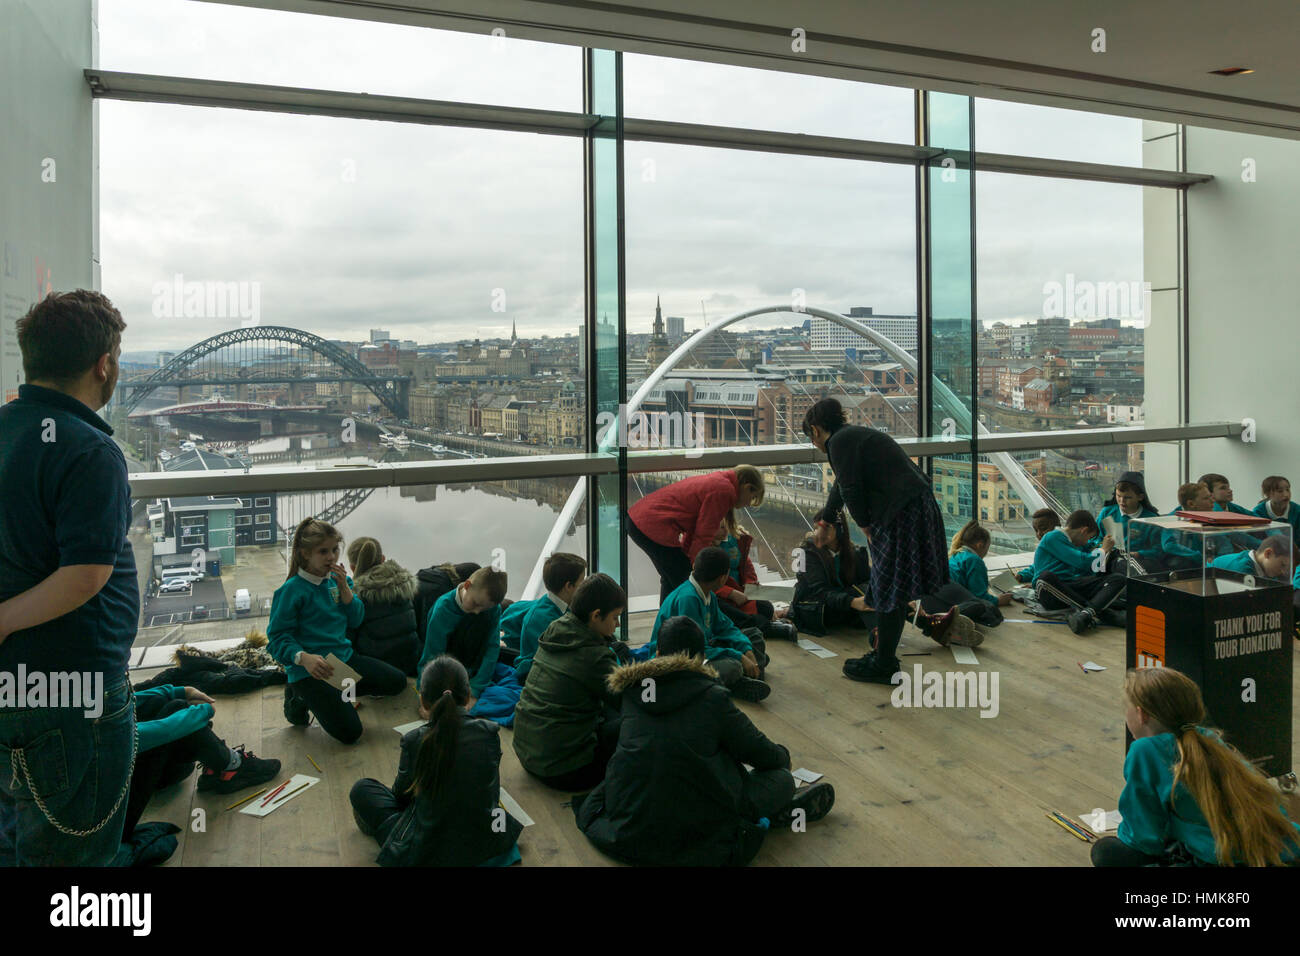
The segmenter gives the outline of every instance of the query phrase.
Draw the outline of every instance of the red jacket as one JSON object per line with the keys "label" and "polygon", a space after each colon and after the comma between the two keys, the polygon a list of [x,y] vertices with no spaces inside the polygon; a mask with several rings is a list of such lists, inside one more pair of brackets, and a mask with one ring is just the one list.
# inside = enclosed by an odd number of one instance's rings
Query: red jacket
{"label": "red jacket", "polygon": [[735,506],[739,493],[739,483],[734,470],[723,470],[684,479],[659,489],[644,497],[629,509],[629,518],[651,540],[666,547],[681,547],[693,562],[699,551],[711,545],[727,513]]}

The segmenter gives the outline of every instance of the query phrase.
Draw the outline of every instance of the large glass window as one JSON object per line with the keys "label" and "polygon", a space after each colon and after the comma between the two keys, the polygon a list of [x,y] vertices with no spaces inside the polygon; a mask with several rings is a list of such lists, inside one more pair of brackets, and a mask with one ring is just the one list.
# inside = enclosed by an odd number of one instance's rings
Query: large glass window
{"label": "large glass window", "polygon": [[1116,165],[1143,166],[1142,120],[1067,109],[976,98],[975,102],[976,148],[984,152]]}

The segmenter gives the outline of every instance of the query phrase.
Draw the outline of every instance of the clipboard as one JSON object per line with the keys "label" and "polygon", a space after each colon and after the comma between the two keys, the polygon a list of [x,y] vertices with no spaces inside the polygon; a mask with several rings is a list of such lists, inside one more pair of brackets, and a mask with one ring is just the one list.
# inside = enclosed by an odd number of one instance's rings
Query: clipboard
{"label": "clipboard", "polygon": [[989,581],[989,588],[999,593],[1010,593],[1017,587],[1021,586],[1023,582],[1020,582],[1016,575],[1018,569],[1006,568],[1001,572]]}
{"label": "clipboard", "polygon": [[354,691],[362,679],[361,675],[331,652],[324,660],[333,668],[332,676],[325,681],[338,690],[344,690],[344,681],[350,678],[353,682]]}

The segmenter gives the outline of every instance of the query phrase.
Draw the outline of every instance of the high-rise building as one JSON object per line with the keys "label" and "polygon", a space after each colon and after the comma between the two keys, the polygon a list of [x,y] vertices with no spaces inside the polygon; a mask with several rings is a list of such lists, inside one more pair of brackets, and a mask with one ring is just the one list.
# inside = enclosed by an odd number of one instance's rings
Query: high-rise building
{"label": "high-rise building", "polygon": [[676,345],[680,344],[685,336],[685,318],[680,316],[666,316],[667,330],[667,334],[671,344]]}
{"label": "high-rise building", "polygon": [[377,344],[389,340],[391,336],[388,330],[371,329],[369,333],[371,344]]}
{"label": "high-rise building", "polygon": [[[853,307],[847,315],[871,329],[880,332],[905,351],[915,352],[917,348],[917,317],[901,315],[875,315],[871,307]],[[853,348],[864,351],[880,349],[875,343],[856,332],[829,320],[818,317],[810,317],[810,343],[813,349],[837,349]]]}

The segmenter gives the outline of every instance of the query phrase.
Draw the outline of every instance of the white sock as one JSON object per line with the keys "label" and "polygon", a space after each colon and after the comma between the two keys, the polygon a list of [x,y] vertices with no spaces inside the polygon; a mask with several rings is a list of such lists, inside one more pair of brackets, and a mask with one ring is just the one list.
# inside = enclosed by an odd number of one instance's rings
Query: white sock
{"label": "white sock", "polygon": [[229,748],[230,752],[230,759],[224,771],[230,771],[238,769],[242,763],[242,756],[241,752],[233,748]]}

